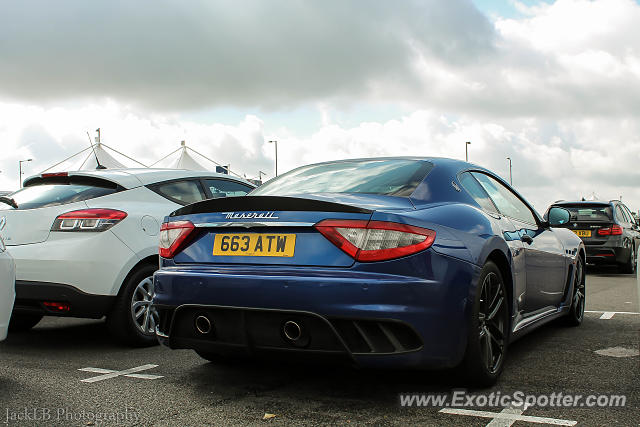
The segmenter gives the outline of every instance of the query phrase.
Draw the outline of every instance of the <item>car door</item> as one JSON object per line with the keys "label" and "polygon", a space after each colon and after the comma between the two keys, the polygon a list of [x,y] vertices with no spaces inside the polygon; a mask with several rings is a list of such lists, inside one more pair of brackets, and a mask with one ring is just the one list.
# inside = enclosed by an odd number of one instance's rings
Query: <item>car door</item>
{"label": "car door", "polygon": [[480,172],[471,172],[486,191],[502,215],[508,217],[518,231],[520,238],[524,245],[526,272],[526,291],[523,304],[525,313],[532,313],[551,306],[557,306],[562,299],[566,282],[567,261],[563,245],[556,235],[553,229],[542,227],[535,212],[509,188],[490,175]]}
{"label": "car door", "polygon": [[459,180],[462,186],[479,205],[483,211],[493,218],[508,246],[512,256],[513,280],[513,291],[517,305],[516,312],[519,313],[524,310],[524,300],[526,292],[526,269],[524,247],[520,236],[520,232],[510,220],[501,214],[484,189],[476,179],[470,172],[464,172],[459,176]]}
{"label": "car door", "polygon": [[615,216],[618,224],[622,227],[623,231],[623,246],[631,250],[632,244],[635,250],[636,244],[636,231],[634,226],[634,222],[632,216],[627,213],[624,205],[620,203],[616,203],[615,208]]}
{"label": "car door", "polygon": [[640,228],[636,220],[631,212],[626,205],[622,204],[621,205],[629,220],[631,227],[630,233],[634,242],[634,247],[636,250],[636,255],[638,252],[638,247],[640,243]]}

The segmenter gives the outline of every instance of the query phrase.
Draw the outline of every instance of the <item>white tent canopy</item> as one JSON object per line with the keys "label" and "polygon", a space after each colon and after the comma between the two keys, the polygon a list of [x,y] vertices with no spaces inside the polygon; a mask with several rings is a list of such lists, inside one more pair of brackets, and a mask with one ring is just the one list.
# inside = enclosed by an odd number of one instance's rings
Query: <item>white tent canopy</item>
{"label": "white tent canopy", "polygon": [[88,157],[84,158],[82,162],[76,170],[95,170],[98,166],[98,160],[100,165],[106,168],[110,169],[127,168],[123,164],[118,161],[104,149],[101,143],[98,143],[93,146],[93,150],[89,150],[89,154]]}
{"label": "white tent canopy", "polygon": [[193,158],[186,149],[184,146],[179,157],[172,165],[171,168],[178,169],[184,169],[198,171],[205,171],[209,169],[202,165]]}
{"label": "white tent canopy", "polygon": [[[199,152],[187,146],[183,140],[180,147],[159,160],[150,166],[145,165],[121,152],[100,142],[100,134],[98,129],[98,136],[95,143],[84,149],[47,168],[43,172],[69,171],[76,170],[94,170],[99,167],[109,169],[119,169],[131,167],[131,162],[135,163],[135,167],[160,167],[198,171],[215,171],[219,173],[239,175],[230,171],[229,165],[222,165]],[[194,154],[206,161],[207,166],[194,158]],[[175,154],[178,158],[171,159]],[[117,154],[117,160],[112,153]]]}
{"label": "white tent canopy", "polygon": [[[78,170],[95,170],[98,166],[98,161],[103,168],[112,169],[134,167],[147,167],[147,166],[119,151],[102,143],[98,142],[82,150],[49,167],[41,172],[73,171]],[[117,160],[112,153],[116,154],[120,160]]]}
{"label": "white tent canopy", "polygon": [[[180,147],[151,165],[151,167],[164,167],[200,171],[214,171],[220,173],[239,175],[229,170],[229,165],[222,165],[199,152],[187,146],[185,141],[182,141]],[[198,158],[206,162],[202,163],[194,158],[196,154]],[[175,160],[171,161],[176,156]],[[203,164],[210,165],[206,166]]]}

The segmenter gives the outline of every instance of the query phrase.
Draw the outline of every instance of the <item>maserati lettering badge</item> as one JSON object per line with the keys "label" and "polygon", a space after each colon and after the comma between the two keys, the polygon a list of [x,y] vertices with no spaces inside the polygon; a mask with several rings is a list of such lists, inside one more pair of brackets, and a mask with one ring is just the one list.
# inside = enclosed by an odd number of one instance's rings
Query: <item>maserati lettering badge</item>
{"label": "maserati lettering badge", "polygon": [[234,212],[222,212],[226,215],[226,219],[277,219],[280,217],[275,216],[275,212],[242,212],[238,213]]}

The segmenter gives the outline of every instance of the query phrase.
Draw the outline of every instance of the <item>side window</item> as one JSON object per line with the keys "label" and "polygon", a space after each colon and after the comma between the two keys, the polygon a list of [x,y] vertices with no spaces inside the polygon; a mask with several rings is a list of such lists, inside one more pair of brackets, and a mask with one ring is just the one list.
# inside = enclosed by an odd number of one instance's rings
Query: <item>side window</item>
{"label": "side window", "polygon": [[622,205],[624,211],[629,219],[631,224],[635,224],[636,223],[635,219],[633,215],[629,209],[626,205]]}
{"label": "side window", "polygon": [[175,181],[160,185],[156,187],[156,191],[163,196],[175,202],[183,204],[189,204],[204,200],[205,196],[198,181],[190,180],[186,180],[184,181]]}
{"label": "side window", "polygon": [[463,187],[471,196],[481,207],[483,209],[490,212],[499,213],[486,192],[483,188],[473,176],[470,173],[466,172],[460,175],[460,182]]}
{"label": "side window", "polygon": [[504,215],[521,221],[527,223],[536,224],[535,216],[532,212],[516,195],[503,185],[496,180],[482,173],[472,172],[472,175],[478,180],[480,184],[485,190],[500,212]]}
{"label": "side window", "polygon": [[211,193],[213,198],[236,196],[243,196],[250,192],[253,188],[244,184],[237,182],[229,180],[219,179],[204,179],[204,183],[209,189]]}
{"label": "side window", "polygon": [[629,219],[624,211],[621,206],[622,205],[616,205],[616,216],[618,220],[624,222],[624,223],[628,223],[630,222]]}

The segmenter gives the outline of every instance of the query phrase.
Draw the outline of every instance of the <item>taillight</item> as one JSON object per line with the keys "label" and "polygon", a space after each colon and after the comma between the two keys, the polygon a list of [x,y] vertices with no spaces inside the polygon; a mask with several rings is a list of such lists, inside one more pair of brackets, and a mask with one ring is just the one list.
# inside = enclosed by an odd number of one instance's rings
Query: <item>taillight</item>
{"label": "taillight", "polygon": [[173,258],[184,246],[188,242],[188,238],[195,229],[195,226],[189,221],[175,221],[173,222],[164,223],[161,225],[159,250],[160,256],[164,258]]}
{"label": "taillight", "polygon": [[71,308],[70,303],[44,301],[43,304],[46,308],[52,311],[57,312],[69,312]]}
{"label": "taillight", "polygon": [[120,210],[96,208],[94,209],[87,209],[72,211],[59,215],[55,220],[50,231],[73,231],[96,232],[104,231],[112,227],[126,217],[127,213]]}
{"label": "taillight", "polygon": [[365,262],[389,260],[413,254],[426,249],[432,245],[435,239],[436,232],[432,230],[398,223],[378,221],[344,220],[324,220],[313,226],[335,245],[357,261]]}
{"label": "taillight", "polygon": [[622,235],[623,233],[623,229],[619,225],[615,224],[610,227],[598,229],[597,234],[601,236],[616,235]]}

